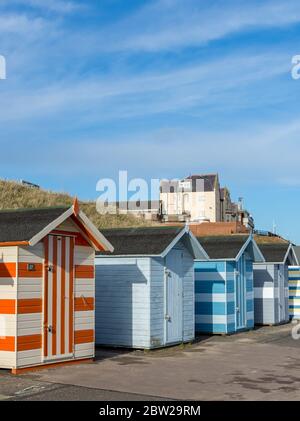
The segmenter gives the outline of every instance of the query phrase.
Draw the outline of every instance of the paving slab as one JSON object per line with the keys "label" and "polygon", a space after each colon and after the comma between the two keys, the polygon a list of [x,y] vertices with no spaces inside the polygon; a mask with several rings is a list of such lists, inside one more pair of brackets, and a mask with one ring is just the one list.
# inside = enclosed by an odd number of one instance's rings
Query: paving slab
{"label": "paving slab", "polygon": [[5,400],[20,401],[97,401],[95,402],[104,401],[158,401],[162,398],[123,392],[118,392],[107,390],[96,389],[69,385],[57,385],[57,387],[52,389],[48,389],[34,395],[20,396],[15,396]]}
{"label": "paving slab", "polygon": [[20,376],[15,376],[10,374],[9,371],[0,370],[0,400],[5,400],[9,399],[13,397],[20,397],[31,396],[47,390],[54,390],[57,386],[51,382],[49,383],[40,381],[36,378],[32,379],[30,377]]}
{"label": "paving slab", "polygon": [[300,342],[291,338],[291,325],[276,327],[264,328],[234,336],[224,337],[198,338],[198,342],[190,346],[170,348],[158,351],[150,352],[99,349],[97,363],[90,365],[79,365],[56,368],[34,373],[31,377],[41,382],[64,384],[125,393],[129,393],[173,399],[224,400],[300,400]]}

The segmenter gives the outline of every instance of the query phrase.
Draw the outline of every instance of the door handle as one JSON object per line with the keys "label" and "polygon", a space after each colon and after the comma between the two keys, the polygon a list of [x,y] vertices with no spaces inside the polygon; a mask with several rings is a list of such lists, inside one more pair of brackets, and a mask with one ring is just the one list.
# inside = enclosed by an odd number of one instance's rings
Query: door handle
{"label": "door handle", "polygon": [[54,326],[49,325],[48,324],[47,329],[49,333],[53,333],[54,332],[53,327]]}
{"label": "door handle", "polygon": [[165,316],[165,320],[167,321],[171,321],[171,317],[167,314]]}

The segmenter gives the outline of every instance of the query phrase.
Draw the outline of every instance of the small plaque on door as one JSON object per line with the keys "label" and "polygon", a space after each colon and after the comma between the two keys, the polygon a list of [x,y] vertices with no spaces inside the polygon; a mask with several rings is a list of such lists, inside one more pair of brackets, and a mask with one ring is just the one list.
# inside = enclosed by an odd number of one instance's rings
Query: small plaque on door
{"label": "small plaque on door", "polygon": [[27,266],[27,270],[30,271],[35,271],[36,269],[36,265],[33,263],[29,263]]}

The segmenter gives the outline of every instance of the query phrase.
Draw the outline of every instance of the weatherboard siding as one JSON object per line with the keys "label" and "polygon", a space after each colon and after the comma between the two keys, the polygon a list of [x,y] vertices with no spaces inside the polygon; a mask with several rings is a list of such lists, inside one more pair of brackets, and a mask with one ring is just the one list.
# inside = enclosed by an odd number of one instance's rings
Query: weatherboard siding
{"label": "weatherboard siding", "polygon": [[[53,353],[53,359],[47,360],[44,348],[46,338],[44,326],[45,318],[44,312],[45,306],[44,300],[45,288],[45,245],[44,239],[34,246],[14,246],[0,247],[0,367],[14,369],[40,365],[50,361],[59,361],[62,356],[57,353]],[[74,259],[74,277],[73,281],[74,307],[69,323],[74,331],[73,342],[70,336],[70,350],[69,359],[94,357],[95,316],[95,272],[94,268],[95,252],[93,247],[78,233],[79,229],[70,217],[65,222],[56,228],[50,235],[66,236],[70,235],[75,236]],[[61,260],[57,259],[57,268],[61,266],[62,270],[57,270],[57,285],[56,316],[61,316],[61,309],[58,304],[63,304],[61,294],[63,290],[62,275],[64,267]],[[57,339],[61,331],[61,323],[57,323]],[[54,300],[50,294],[50,299],[54,307]],[[69,302],[73,304],[73,299]]]}
{"label": "weatherboard siding", "polygon": [[164,258],[151,258],[151,267],[150,290],[150,341],[151,347],[158,347],[164,345],[165,337],[165,318],[164,320],[165,313],[164,308],[165,304],[164,299],[165,292],[164,291],[165,273]]}
{"label": "weatherboard siding", "polygon": [[16,300],[17,282],[17,257],[18,253],[17,251],[18,247],[0,247],[0,314],[2,314],[1,309],[1,300]]}
{"label": "weatherboard siding", "polygon": [[[33,247],[18,247],[13,251],[11,247],[0,249],[0,255],[6,263],[15,264],[16,277],[0,278],[0,309],[10,314],[0,314],[0,355],[1,367],[10,368],[19,368],[42,364],[44,360],[43,353],[43,326],[44,318],[43,314],[44,252],[44,246],[42,241]],[[74,277],[74,299],[75,303],[74,316],[74,332],[87,332],[86,336],[81,334],[80,343],[76,343],[74,347],[74,358],[88,358],[94,356],[94,342],[91,340],[94,332],[95,290],[94,265],[94,249],[86,246],[74,246],[74,263],[78,277]],[[27,267],[29,263],[35,265],[35,270],[29,271]],[[7,300],[1,308],[1,300]]]}
{"label": "weatherboard siding", "polygon": [[268,264],[255,264],[254,267],[254,284],[255,304],[255,324],[275,324],[275,271],[274,265]]}
{"label": "weatherboard siding", "polygon": [[[166,323],[165,316],[166,294],[165,269],[166,259],[159,257],[100,257],[96,257],[96,343],[100,345],[106,345],[148,349],[161,347],[166,344]],[[183,285],[182,307],[183,311],[182,315],[183,323],[181,341],[192,341],[195,335],[194,314],[194,260],[183,243],[179,242],[172,250],[179,249],[182,253],[182,264],[180,268],[181,281]]]}
{"label": "weatherboard siding", "polygon": [[[32,247],[19,247],[18,254],[18,262],[19,270],[17,294],[18,298],[17,315],[17,342],[16,340],[17,367],[25,367],[31,365],[41,364],[43,359],[42,352],[43,322],[43,277],[44,249],[43,243],[41,242]],[[27,264],[35,264],[35,270],[28,271]]]}
{"label": "weatherboard siding", "polygon": [[192,341],[195,337],[195,281],[194,262],[193,258],[187,249],[183,247],[182,249],[183,253],[183,274],[182,278],[183,282],[183,338],[184,342]]}
{"label": "weatherboard siding", "polygon": [[246,305],[246,309],[247,313],[246,318],[247,319],[246,326],[247,329],[253,329],[255,324],[254,319],[254,287],[253,266],[253,262],[249,257],[247,253],[245,253],[246,278],[246,298],[247,302]]}
{"label": "weatherboard siding", "polygon": [[150,294],[151,260],[149,257],[111,257],[107,258],[101,257],[96,259],[96,344],[111,345],[138,348],[151,348],[150,338],[151,334],[150,329]]}
{"label": "weatherboard siding", "polygon": [[226,262],[226,295],[227,309],[226,307],[227,313],[227,324],[226,333],[230,334],[235,332],[236,328],[236,314],[235,310],[236,306],[235,301],[235,276],[236,262],[232,262],[228,261],[230,262]]}
{"label": "weatherboard siding", "polygon": [[286,313],[285,318],[286,316],[286,321],[288,322],[290,318],[289,309],[289,267],[286,263],[285,268],[285,301]]}
{"label": "weatherboard siding", "polygon": [[[165,331],[166,327],[165,314],[165,260],[161,258],[151,258],[150,301],[150,311],[151,347],[156,347],[163,346],[165,342]],[[183,288],[183,297],[182,312],[183,321],[182,342],[188,342],[193,340],[195,336],[195,301],[194,284],[195,280],[194,275],[194,259],[183,244],[180,242],[174,247],[182,252],[182,259],[181,276]]]}
{"label": "weatherboard siding", "polygon": [[[255,323],[260,325],[277,324],[287,322],[289,318],[288,311],[288,265],[267,263],[265,264],[254,264],[254,291],[255,299],[254,303],[255,309]],[[283,279],[281,282],[280,278],[282,272]]]}
{"label": "weatherboard siding", "polygon": [[17,298],[17,264],[18,248],[13,246],[14,247],[0,247],[0,355],[1,367],[6,368],[15,368],[16,366],[15,340],[17,332],[16,329],[16,305],[15,305]]}
{"label": "weatherboard siding", "polygon": [[289,314],[291,319],[294,319],[299,320],[300,318],[300,266],[290,266],[289,269]]}
{"label": "weatherboard siding", "polygon": [[[75,335],[74,354],[75,358],[90,358],[94,357],[95,353],[94,341],[95,337],[95,264],[95,252],[93,248],[89,246],[74,245],[74,264],[75,268],[74,279],[74,327]],[[81,332],[81,339],[76,342],[76,332]]]}
{"label": "weatherboard siding", "polygon": [[227,308],[226,285],[226,262],[202,262],[196,261],[194,266],[195,270],[195,329],[197,333],[227,333]]}
{"label": "weatherboard siding", "polygon": [[[235,274],[238,266],[237,262],[233,261],[212,261],[206,262],[196,261],[194,266],[195,272],[195,328],[197,333],[229,334],[237,331],[236,320],[236,278]],[[241,258],[245,262],[243,275],[245,279],[245,294],[244,298],[245,326],[242,328],[251,329],[254,327],[254,306],[253,283],[253,273],[252,260],[246,252]]]}

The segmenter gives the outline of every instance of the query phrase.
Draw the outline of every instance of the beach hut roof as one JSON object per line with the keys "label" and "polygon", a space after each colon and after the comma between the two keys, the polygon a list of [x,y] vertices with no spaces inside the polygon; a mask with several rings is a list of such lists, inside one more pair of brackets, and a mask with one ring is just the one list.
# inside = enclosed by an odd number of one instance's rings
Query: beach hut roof
{"label": "beach hut roof", "polygon": [[238,260],[248,246],[250,247],[252,252],[254,261],[257,262],[263,262],[264,258],[252,236],[246,235],[230,235],[226,236],[216,236],[196,237],[201,244],[211,260]]}
{"label": "beach hut roof", "polygon": [[260,244],[259,247],[261,251],[265,258],[266,262],[270,263],[283,264],[288,260],[288,264],[292,264],[298,261],[294,250],[292,244],[288,243],[269,243],[267,244]]}
{"label": "beach hut roof", "polygon": [[57,207],[34,209],[25,209],[0,211],[0,246],[21,245],[28,245],[33,246],[54,230],[67,219],[71,217],[83,232],[87,240],[98,250],[112,251],[113,247],[79,208],[77,200],[72,207],[67,208],[65,207]]}
{"label": "beach hut roof", "polygon": [[102,230],[103,235],[114,245],[114,252],[110,255],[115,256],[159,256],[163,257],[167,255],[170,250],[182,239],[185,241],[187,237],[189,245],[187,244],[195,258],[200,258],[207,259],[208,257],[200,244],[191,232],[187,226],[157,226],[153,227],[126,228],[110,229],[106,229]]}

